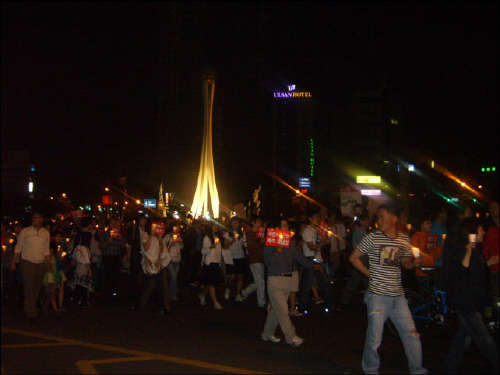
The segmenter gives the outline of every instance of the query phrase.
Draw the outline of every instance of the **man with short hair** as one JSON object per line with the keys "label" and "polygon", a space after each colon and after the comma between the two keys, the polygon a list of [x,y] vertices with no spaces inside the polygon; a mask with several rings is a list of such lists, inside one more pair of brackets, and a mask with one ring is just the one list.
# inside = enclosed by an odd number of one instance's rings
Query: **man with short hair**
{"label": "man with short hair", "polygon": [[263,254],[264,242],[264,238],[258,237],[258,233],[263,224],[262,219],[254,214],[251,222],[252,226],[251,229],[246,232],[248,259],[253,277],[253,282],[240,292],[242,294],[235,296],[235,301],[241,302],[245,299],[256,290],[258,307],[263,308],[266,306],[266,292],[265,269]]}
{"label": "man with short hair", "polygon": [[[303,268],[301,277],[299,295],[299,302],[298,309],[302,312],[306,309],[309,299],[310,290],[313,284],[313,279],[315,278],[323,294],[325,310],[326,311],[332,308],[339,309],[334,298],[332,287],[328,279],[324,270],[318,270],[311,268]],[[303,254],[309,259],[319,263],[323,261],[321,253],[321,248],[330,242],[330,238],[322,239],[318,233],[318,227],[320,223],[320,216],[318,212],[311,212],[308,216],[309,224],[304,230],[302,234],[303,240]]]}
{"label": "man with short hair", "polygon": [[[367,306],[368,324],[362,361],[362,368],[365,374],[378,374],[380,358],[377,352],[382,340],[385,321],[389,317],[397,328],[404,347],[411,374],[426,374],[427,370],[422,365],[422,352],[420,338],[416,328],[404,294],[401,275],[401,266],[408,269],[420,266],[422,261],[421,257],[413,258],[411,251],[410,241],[407,235],[396,230],[397,216],[395,208],[390,205],[386,204],[378,207],[377,216],[379,230],[364,236],[360,243],[355,248],[349,259],[353,266],[370,279],[368,289],[365,293],[364,300]],[[361,257],[368,254],[369,264],[369,270],[362,262]]]}
{"label": "man with short hair", "polygon": [[[446,223],[448,219],[448,213],[445,207],[441,207],[438,211],[433,214],[433,220],[431,229],[430,234],[433,235],[438,235],[439,237],[438,241],[437,246],[442,248],[445,245],[443,244],[444,240],[443,235],[448,235],[448,230],[446,226]],[[443,264],[443,254],[441,257],[435,260],[435,266],[440,268]]]}
{"label": "man with short hair", "polygon": [[45,273],[45,260],[48,261],[50,242],[50,234],[43,226],[43,215],[38,212],[34,212],[32,216],[32,225],[21,230],[15,249],[14,256],[11,263],[11,271],[15,271],[17,261],[22,253],[22,259],[20,264],[23,279],[24,295],[24,311],[27,318],[32,322],[37,316],[36,305],[40,292],[42,286]]}

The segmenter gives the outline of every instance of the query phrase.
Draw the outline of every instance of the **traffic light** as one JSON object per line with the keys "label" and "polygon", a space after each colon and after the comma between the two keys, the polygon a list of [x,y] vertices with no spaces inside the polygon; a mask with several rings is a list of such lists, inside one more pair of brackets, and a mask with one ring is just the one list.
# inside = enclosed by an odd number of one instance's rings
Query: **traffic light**
{"label": "traffic light", "polygon": [[494,166],[489,166],[487,167],[483,167],[481,168],[481,172],[496,172],[496,167]]}

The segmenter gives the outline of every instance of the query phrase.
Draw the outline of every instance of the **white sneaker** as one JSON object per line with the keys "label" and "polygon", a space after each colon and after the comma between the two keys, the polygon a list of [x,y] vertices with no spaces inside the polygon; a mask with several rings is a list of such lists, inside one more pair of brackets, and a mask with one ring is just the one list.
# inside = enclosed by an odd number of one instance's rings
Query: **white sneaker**
{"label": "white sneaker", "polygon": [[229,300],[230,296],[230,291],[229,289],[225,289],[225,293],[224,298],[227,300]]}
{"label": "white sneaker", "polygon": [[299,337],[300,336],[296,336],[291,340],[293,341],[289,344],[293,347],[297,347],[301,345],[304,341],[305,340]]}
{"label": "white sneaker", "polygon": [[274,343],[277,343],[281,341],[282,340],[274,335],[268,336],[263,333],[262,334],[261,336],[263,341],[270,341]]}
{"label": "white sneaker", "polygon": [[219,310],[223,309],[222,305],[219,304],[221,303],[214,303],[214,309]]}
{"label": "white sneaker", "polygon": [[238,294],[237,296],[236,294],[235,301],[239,302],[243,302],[244,298],[240,295],[242,294]]}
{"label": "white sneaker", "polygon": [[206,304],[205,296],[204,296],[200,294],[199,296],[198,296],[200,300],[200,304],[203,306],[207,305]]}

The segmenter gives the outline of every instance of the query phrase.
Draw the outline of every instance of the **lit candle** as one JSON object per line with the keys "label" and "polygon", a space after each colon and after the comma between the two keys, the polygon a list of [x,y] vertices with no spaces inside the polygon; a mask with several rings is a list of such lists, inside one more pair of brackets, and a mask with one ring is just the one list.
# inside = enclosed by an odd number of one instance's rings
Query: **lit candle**
{"label": "lit candle", "polygon": [[469,243],[476,243],[476,234],[469,234]]}
{"label": "lit candle", "polygon": [[328,231],[327,233],[329,238],[330,237],[334,234],[333,233],[332,231]]}
{"label": "lit candle", "polygon": [[417,258],[420,256],[420,252],[419,248],[416,247],[412,247],[412,252],[414,257]]}
{"label": "lit candle", "polygon": [[219,239],[217,236],[214,241],[216,245],[217,244],[219,243]]}
{"label": "lit candle", "polygon": [[239,233],[235,233],[235,239],[238,239],[239,235]]}

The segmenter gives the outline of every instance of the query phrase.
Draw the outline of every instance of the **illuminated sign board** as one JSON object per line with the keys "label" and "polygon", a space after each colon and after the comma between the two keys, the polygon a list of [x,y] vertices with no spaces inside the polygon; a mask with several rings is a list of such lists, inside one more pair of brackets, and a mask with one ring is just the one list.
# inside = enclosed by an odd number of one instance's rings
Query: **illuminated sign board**
{"label": "illuminated sign board", "polygon": [[157,204],[156,199],[144,199],[144,207],[151,208],[156,208],[157,206]]}
{"label": "illuminated sign board", "polygon": [[274,99],[275,98],[312,98],[312,93],[308,91],[294,91],[292,92],[273,92]]}
{"label": "illuminated sign board", "polygon": [[299,188],[309,188],[311,187],[311,183],[310,178],[299,178]]}
{"label": "illuminated sign board", "polygon": [[382,194],[380,189],[361,189],[361,194],[365,196],[379,196]]}
{"label": "illuminated sign board", "polygon": [[381,176],[357,176],[357,183],[369,184],[372,183],[381,183]]}

